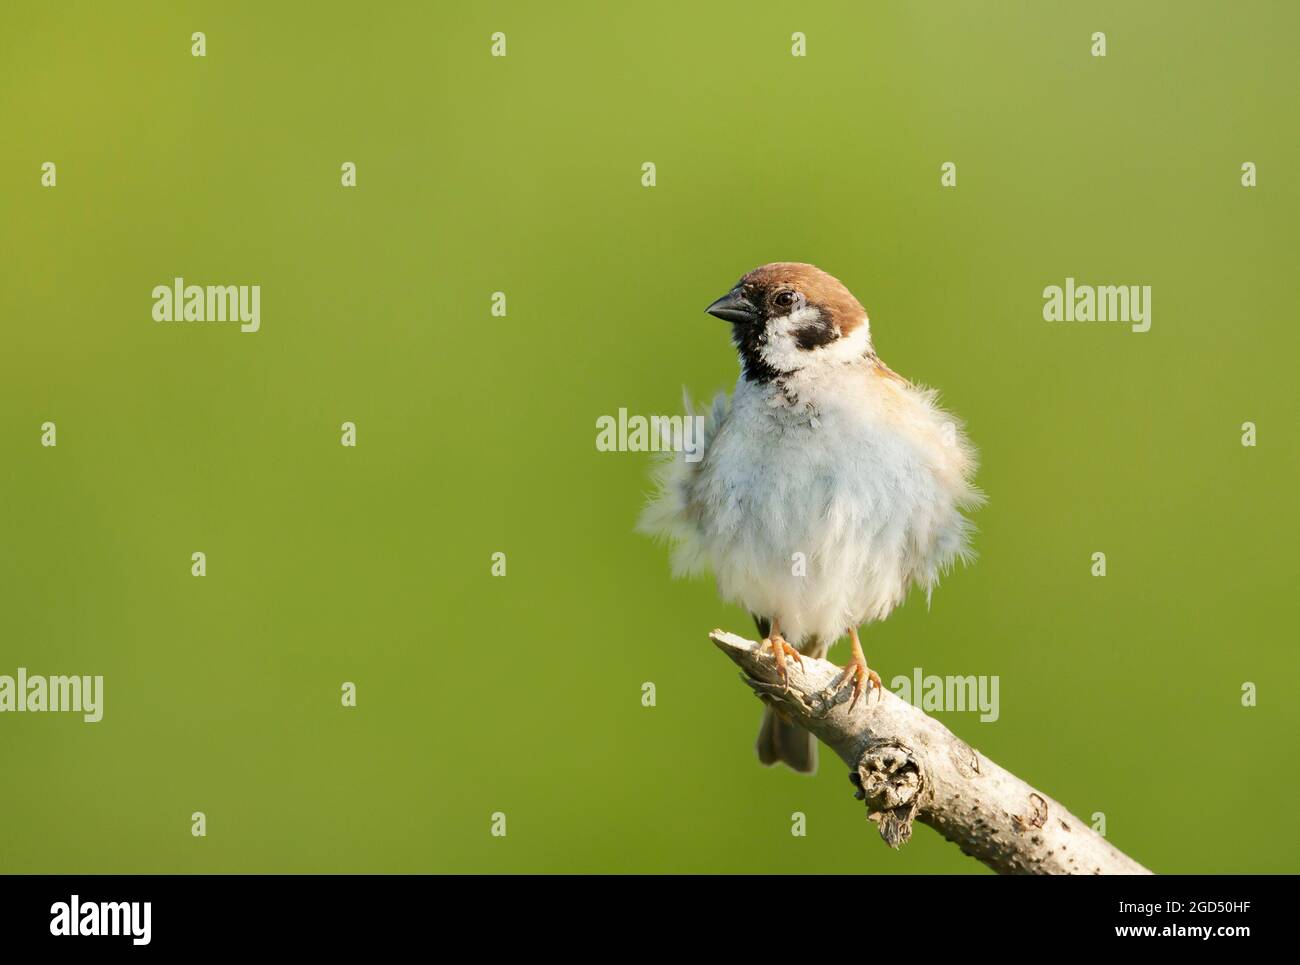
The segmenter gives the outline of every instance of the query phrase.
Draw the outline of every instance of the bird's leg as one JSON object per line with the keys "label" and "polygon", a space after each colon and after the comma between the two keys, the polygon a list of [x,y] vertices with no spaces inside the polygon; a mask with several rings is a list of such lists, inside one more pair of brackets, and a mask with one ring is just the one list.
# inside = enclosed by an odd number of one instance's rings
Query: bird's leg
{"label": "bird's leg", "polygon": [[765,649],[770,647],[773,653],[779,677],[784,684],[787,679],[786,656],[792,656],[802,669],[801,654],[783,638],[780,631],[778,618],[772,617],[769,633],[760,646]]}
{"label": "bird's leg", "polygon": [[849,710],[853,709],[864,688],[864,682],[868,681],[878,689],[883,689],[881,679],[877,673],[868,667],[861,645],[856,627],[849,627],[852,649],[852,661],[844,667],[840,684],[851,678],[853,679],[853,695]]}

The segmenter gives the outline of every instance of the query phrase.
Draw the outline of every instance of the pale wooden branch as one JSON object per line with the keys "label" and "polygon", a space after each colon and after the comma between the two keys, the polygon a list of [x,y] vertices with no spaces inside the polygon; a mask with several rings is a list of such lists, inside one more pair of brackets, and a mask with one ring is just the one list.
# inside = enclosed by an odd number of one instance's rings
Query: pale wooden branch
{"label": "pale wooden branch", "polygon": [[872,689],[850,713],[851,686],[842,685],[842,670],[825,660],[803,657],[802,667],[788,660],[788,684],[781,684],[772,656],[757,643],[717,629],[709,638],[743,670],[743,679],[763,701],[819,738],[848,764],[859,799],[865,799],[869,817],[878,824],[881,837],[895,849],[910,838],[913,820],[923,822],[995,871],[1005,874],[1151,874],[1060,804],[977,752],[924,712],[886,690]]}

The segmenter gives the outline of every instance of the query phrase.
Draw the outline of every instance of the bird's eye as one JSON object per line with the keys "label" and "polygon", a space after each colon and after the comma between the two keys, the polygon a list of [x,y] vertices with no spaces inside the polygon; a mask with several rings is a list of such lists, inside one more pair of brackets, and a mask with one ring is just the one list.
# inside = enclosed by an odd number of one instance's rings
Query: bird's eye
{"label": "bird's eye", "polygon": [[784,290],[776,294],[774,301],[779,307],[786,308],[790,307],[796,302],[796,293],[790,290]]}

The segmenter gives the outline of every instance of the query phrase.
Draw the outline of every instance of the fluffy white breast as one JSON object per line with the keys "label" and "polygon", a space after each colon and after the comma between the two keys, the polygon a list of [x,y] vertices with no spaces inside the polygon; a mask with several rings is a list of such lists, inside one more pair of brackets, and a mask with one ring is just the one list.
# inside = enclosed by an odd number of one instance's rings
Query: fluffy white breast
{"label": "fluffy white breast", "polygon": [[969,556],[970,525],[961,513],[982,499],[971,483],[975,457],[957,422],[935,404],[935,393],[913,387],[851,349],[845,354],[772,383],[756,385],[741,378],[729,408],[723,395],[715,401],[707,429],[703,460],[694,464],[677,457],[661,473],[662,491],[646,510],[641,529],[674,541],[674,567],[679,574],[712,569],[723,597],[761,616],[778,617],[787,640],[821,652],[850,627],[885,617],[915,583],[929,591],[952,561]]}

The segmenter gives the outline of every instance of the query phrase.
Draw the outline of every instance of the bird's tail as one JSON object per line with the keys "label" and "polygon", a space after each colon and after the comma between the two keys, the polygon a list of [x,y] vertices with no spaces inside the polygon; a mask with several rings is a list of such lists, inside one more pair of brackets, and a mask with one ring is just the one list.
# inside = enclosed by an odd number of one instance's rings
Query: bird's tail
{"label": "bird's tail", "polygon": [[817,761],[816,740],[810,732],[792,723],[785,722],[771,709],[765,709],[756,747],[760,762],[767,766],[782,762],[797,772],[811,774],[816,771]]}
{"label": "bird's tail", "polygon": [[[782,762],[797,772],[811,774],[816,771],[817,760],[816,741],[811,733],[796,725],[783,721],[773,710],[765,708],[756,748],[761,763],[768,766]],[[761,638],[767,638],[771,627],[770,619],[751,613]],[[817,656],[821,655],[818,641],[814,638],[804,652]]]}

